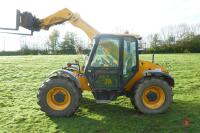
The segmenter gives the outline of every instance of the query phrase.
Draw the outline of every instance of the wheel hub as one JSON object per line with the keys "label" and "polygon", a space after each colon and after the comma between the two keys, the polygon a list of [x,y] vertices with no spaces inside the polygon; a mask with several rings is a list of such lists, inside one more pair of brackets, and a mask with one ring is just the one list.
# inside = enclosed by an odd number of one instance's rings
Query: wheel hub
{"label": "wheel hub", "polygon": [[149,92],[147,95],[147,99],[151,102],[156,101],[158,97],[156,93],[154,92]]}
{"label": "wheel hub", "polygon": [[147,88],[146,88],[143,93],[142,99],[145,106],[151,109],[156,109],[160,107],[164,104],[165,100],[165,94],[162,88],[161,88],[157,86],[151,86]]}
{"label": "wheel hub", "polygon": [[68,88],[59,87],[55,87],[51,89],[50,89],[47,94],[47,103],[49,106],[51,108],[55,110],[63,110],[67,108],[71,102],[71,96],[67,89]]}
{"label": "wheel hub", "polygon": [[65,95],[63,93],[59,92],[58,93],[54,95],[54,98],[56,102],[60,103],[64,102],[65,98]]}

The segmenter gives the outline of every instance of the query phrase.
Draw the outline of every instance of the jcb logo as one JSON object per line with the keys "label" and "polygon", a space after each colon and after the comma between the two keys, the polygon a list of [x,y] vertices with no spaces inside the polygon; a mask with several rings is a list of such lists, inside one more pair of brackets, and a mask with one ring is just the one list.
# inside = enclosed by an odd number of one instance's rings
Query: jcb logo
{"label": "jcb logo", "polygon": [[105,79],[104,84],[107,85],[112,85],[112,80],[110,79]]}

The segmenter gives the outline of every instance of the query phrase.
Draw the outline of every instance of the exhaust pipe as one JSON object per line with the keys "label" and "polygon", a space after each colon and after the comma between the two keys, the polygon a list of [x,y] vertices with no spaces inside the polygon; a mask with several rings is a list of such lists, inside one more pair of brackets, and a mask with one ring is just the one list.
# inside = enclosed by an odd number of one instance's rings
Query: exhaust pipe
{"label": "exhaust pipe", "polygon": [[152,58],[152,63],[154,63],[155,53],[153,53]]}

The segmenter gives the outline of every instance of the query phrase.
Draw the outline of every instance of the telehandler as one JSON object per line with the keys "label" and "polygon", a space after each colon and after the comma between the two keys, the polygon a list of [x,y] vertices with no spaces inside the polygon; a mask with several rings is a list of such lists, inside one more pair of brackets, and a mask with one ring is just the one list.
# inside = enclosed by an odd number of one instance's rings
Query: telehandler
{"label": "telehandler", "polygon": [[89,57],[83,70],[81,68],[78,61],[74,63],[68,63],[66,67],[60,70],[58,70],[50,74],[47,80],[43,83],[39,89],[37,97],[38,99],[38,104],[45,113],[50,116],[71,116],[77,111],[82,94],[83,91],[91,91],[97,103],[107,103],[116,99],[120,96],[125,96],[130,98],[132,104],[137,111],[147,114],[156,114],[165,112],[170,105],[173,99],[172,87],[174,87],[174,80],[166,69],[157,64],[147,61],[139,60],[138,45],[138,41],[139,37],[135,35],[125,34],[101,34],[86,22],[77,14],[66,8],[43,19],[38,19],[30,13],[17,11],[16,24],[16,29],[0,28],[4,30],[18,30],[20,26],[30,30],[32,35],[34,31],[40,31],[41,29],[48,30],[51,26],[68,22],[84,31],[93,42],[93,47],[90,53]]}

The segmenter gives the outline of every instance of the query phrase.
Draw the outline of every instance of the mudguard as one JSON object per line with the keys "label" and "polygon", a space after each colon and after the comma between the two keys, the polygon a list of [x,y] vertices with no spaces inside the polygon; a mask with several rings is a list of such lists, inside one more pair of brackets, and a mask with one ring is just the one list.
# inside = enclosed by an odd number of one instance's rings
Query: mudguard
{"label": "mudguard", "polygon": [[167,81],[170,86],[174,87],[175,83],[174,78],[172,76],[167,73],[165,73],[161,71],[147,70],[149,71],[145,71],[144,74],[145,77],[155,77],[162,78],[166,81]]}
{"label": "mudguard", "polygon": [[68,70],[57,70],[53,72],[47,77],[49,78],[56,77],[60,77],[67,78],[73,81],[76,86],[76,87],[80,88],[80,83],[78,79],[77,77],[76,79],[76,77],[73,72],[72,72]]}

